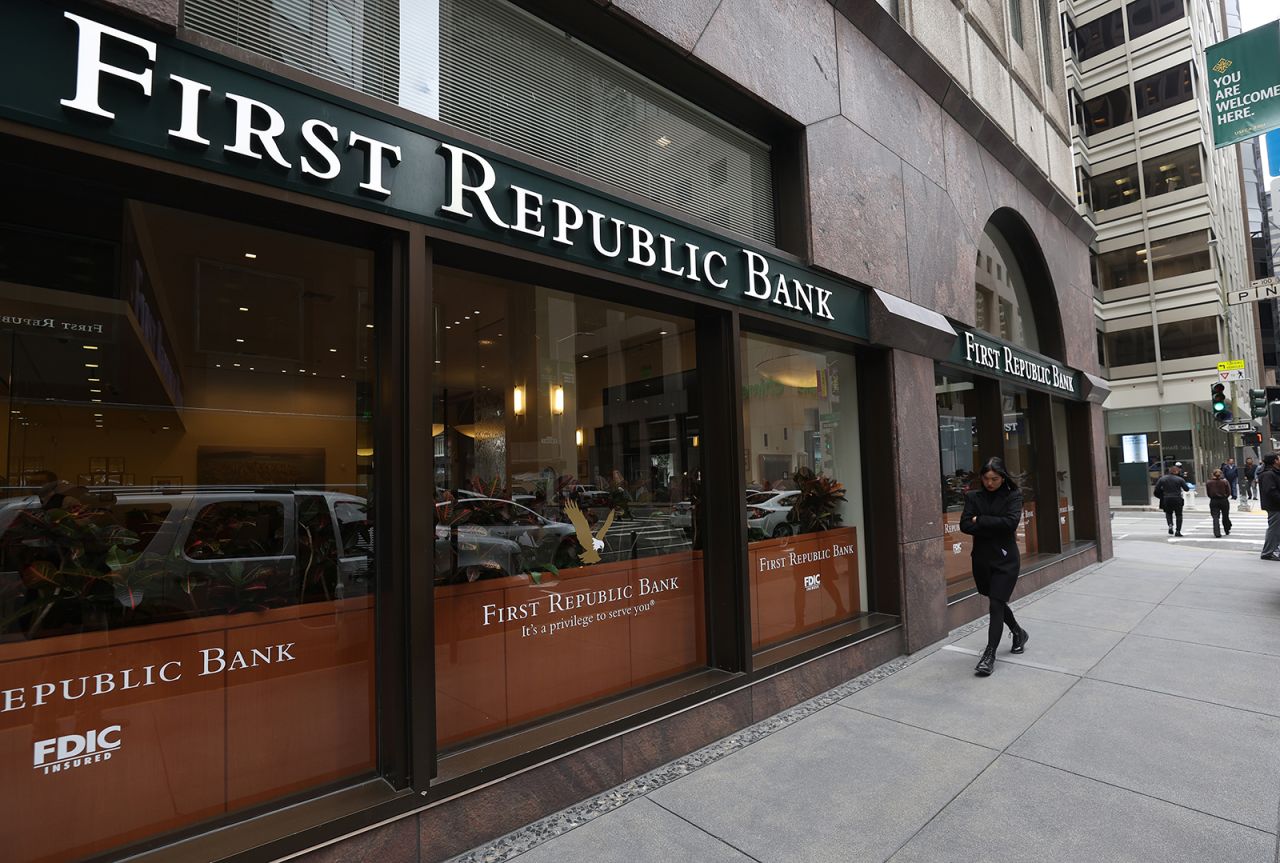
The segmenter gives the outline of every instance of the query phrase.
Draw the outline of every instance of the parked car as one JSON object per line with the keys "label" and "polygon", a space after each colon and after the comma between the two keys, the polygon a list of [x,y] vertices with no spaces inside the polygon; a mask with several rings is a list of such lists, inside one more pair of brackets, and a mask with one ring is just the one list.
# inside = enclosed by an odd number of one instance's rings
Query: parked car
{"label": "parked car", "polygon": [[499,498],[469,497],[437,504],[435,536],[437,582],[453,583],[518,574],[548,564],[557,566],[577,564],[578,547],[573,525],[549,519],[519,503]]}
{"label": "parked car", "polygon": [[31,638],[61,628],[99,628],[203,614],[253,610],[346,597],[368,592],[373,552],[373,528],[365,498],[343,492],[197,488],[159,491],[76,491],[78,506],[46,506],[38,495],[25,495],[0,502],[0,622],[0,634],[22,630]]}
{"label": "parked car", "polygon": [[758,492],[754,498],[748,498],[747,511],[748,528],[759,530],[767,537],[778,537],[790,535],[795,531],[788,518],[800,496],[799,491],[783,491],[779,492]]}

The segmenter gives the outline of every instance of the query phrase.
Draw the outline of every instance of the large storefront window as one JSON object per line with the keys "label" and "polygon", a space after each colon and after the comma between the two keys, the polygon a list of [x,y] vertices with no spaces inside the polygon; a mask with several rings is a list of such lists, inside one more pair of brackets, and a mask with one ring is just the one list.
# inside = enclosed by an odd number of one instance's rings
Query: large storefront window
{"label": "large storefront window", "polygon": [[437,340],[433,394],[435,471],[435,617],[438,743],[447,749],[705,666],[706,646],[700,508],[705,495],[724,491],[702,488],[699,464],[700,438],[700,391],[692,320],[440,266],[433,270]]}
{"label": "large storefront window", "polygon": [[747,496],[743,504],[747,523],[753,646],[759,648],[791,639],[814,630],[861,616],[868,608],[863,522],[855,360],[851,355],[803,347],[799,344],[746,333],[741,338],[741,355]]}
{"label": "large storefront window", "polygon": [[46,826],[6,834],[6,859],[56,861],[76,859],[332,782],[372,774],[376,766],[372,481],[373,255],[368,251],[79,190],[45,177],[29,206],[12,209],[0,234],[4,315],[0,331],[6,477],[0,512],[0,748],[7,823]]}
{"label": "large storefront window", "polygon": [[1069,443],[1069,432],[1067,416],[1067,405],[1059,399],[1053,399],[1051,405],[1055,462],[1055,478],[1058,497],[1058,520],[1061,537],[1061,541],[1064,546],[1076,539],[1075,505]]}
{"label": "large storefront window", "polygon": [[1037,553],[1039,549],[1037,538],[1037,508],[1036,501],[1039,479],[1036,474],[1035,447],[1039,430],[1033,428],[1028,402],[1030,397],[1026,390],[1011,387],[1002,384],[1004,455],[1006,467],[1017,483],[1024,499],[1023,520],[1017,531],[1017,542],[1020,552],[1024,555]]}
{"label": "large storefront window", "polygon": [[977,426],[979,411],[975,386],[972,376],[939,368],[935,384],[938,415],[941,464],[941,491],[944,531],[943,535],[946,593],[949,600],[967,592],[973,588],[970,559],[972,537],[960,532],[959,523],[967,491],[975,487],[976,472],[984,459],[978,448]]}
{"label": "large storefront window", "polygon": [[992,225],[988,225],[979,242],[975,284],[975,318],[978,328],[1002,339],[1035,350],[1039,350],[1039,340],[1027,285],[1012,249],[1002,233]]}

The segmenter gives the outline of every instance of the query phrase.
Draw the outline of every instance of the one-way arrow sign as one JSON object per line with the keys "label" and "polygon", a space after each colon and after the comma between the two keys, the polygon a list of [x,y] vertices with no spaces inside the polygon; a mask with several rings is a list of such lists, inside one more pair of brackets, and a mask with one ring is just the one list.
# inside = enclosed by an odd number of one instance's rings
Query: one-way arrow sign
{"label": "one-way arrow sign", "polygon": [[1252,422],[1248,420],[1241,420],[1221,424],[1220,429],[1225,432],[1245,432],[1255,430]]}

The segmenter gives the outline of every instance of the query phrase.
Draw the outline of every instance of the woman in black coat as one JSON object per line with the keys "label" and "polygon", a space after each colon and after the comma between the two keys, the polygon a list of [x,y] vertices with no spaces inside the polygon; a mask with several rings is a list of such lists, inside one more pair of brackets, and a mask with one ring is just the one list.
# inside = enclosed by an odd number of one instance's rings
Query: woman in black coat
{"label": "woman in black coat", "polygon": [[1027,631],[1019,626],[1008,604],[1020,571],[1020,559],[1016,539],[1016,531],[1022,519],[1023,507],[1022,495],[1000,458],[991,458],[982,467],[980,473],[981,487],[966,493],[964,508],[960,520],[960,531],[974,537],[972,553],[972,570],[978,592],[989,599],[990,620],[987,647],[975,669],[977,676],[988,676],[993,672],[996,650],[1002,637],[1004,625],[1008,624],[1013,637],[1012,653],[1021,654],[1028,639]]}

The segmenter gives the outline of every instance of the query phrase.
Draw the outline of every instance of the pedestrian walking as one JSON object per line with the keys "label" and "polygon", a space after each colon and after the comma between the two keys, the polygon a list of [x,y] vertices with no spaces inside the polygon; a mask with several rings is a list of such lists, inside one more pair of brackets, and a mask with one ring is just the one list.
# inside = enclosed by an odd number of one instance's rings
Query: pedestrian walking
{"label": "pedestrian walking", "polygon": [[1191,490],[1184,478],[1178,473],[1176,465],[1157,481],[1153,491],[1154,497],[1160,501],[1160,506],[1166,517],[1169,534],[1181,537],[1181,529],[1183,522],[1183,511],[1184,503],[1183,492]]}
{"label": "pedestrian walking", "polygon": [[1230,507],[1229,500],[1231,489],[1230,485],[1224,477],[1223,470],[1214,470],[1212,477],[1205,485],[1206,492],[1209,498],[1210,510],[1212,516],[1214,537],[1218,538],[1222,537],[1221,527],[1229,537],[1231,530]]}
{"label": "pedestrian walking", "polygon": [[1242,487],[1245,500],[1252,500],[1256,498],[1256,475],[1258,468],[1252,457],[1247,457],[1241,472]]}
{"label": "pedestrian walking", "polygon": [[1280,561],[1280,473],[1277,469],[1280,456],[1273,452],[1264,454],[1257,475],[1257,480],[1260,505],[1268,513],[1267,525],[1261,557],[1265,560]]}
{"label": "pedestrian walking", "polygon": [[996,652],[1006,623],[1013,636],[1012,653],[1022,654],[1029,637],[1025,629],[1019,626],[1008,604],[1020,571],[1020,558],[1016,540],[1016,532],[1023,515],[1023,498],[1016,483],[1006,470],[1002,459],[993,457],[986,461],[979,472],[981,487],[967,492],[959,530],[974,537],[971,555],[973,577],[979,594],[988,597],[990,617],[987,647],[975,668],[976,676],[988,676],[993,672]]}
{"label": "pedestrian walking", "polygon": [[1229,482],[1230,493],[1230,498],[1233,500],[1237,499],[1238,489],[1239,470],[1232,456],[1221,466],[1222,478]]}

